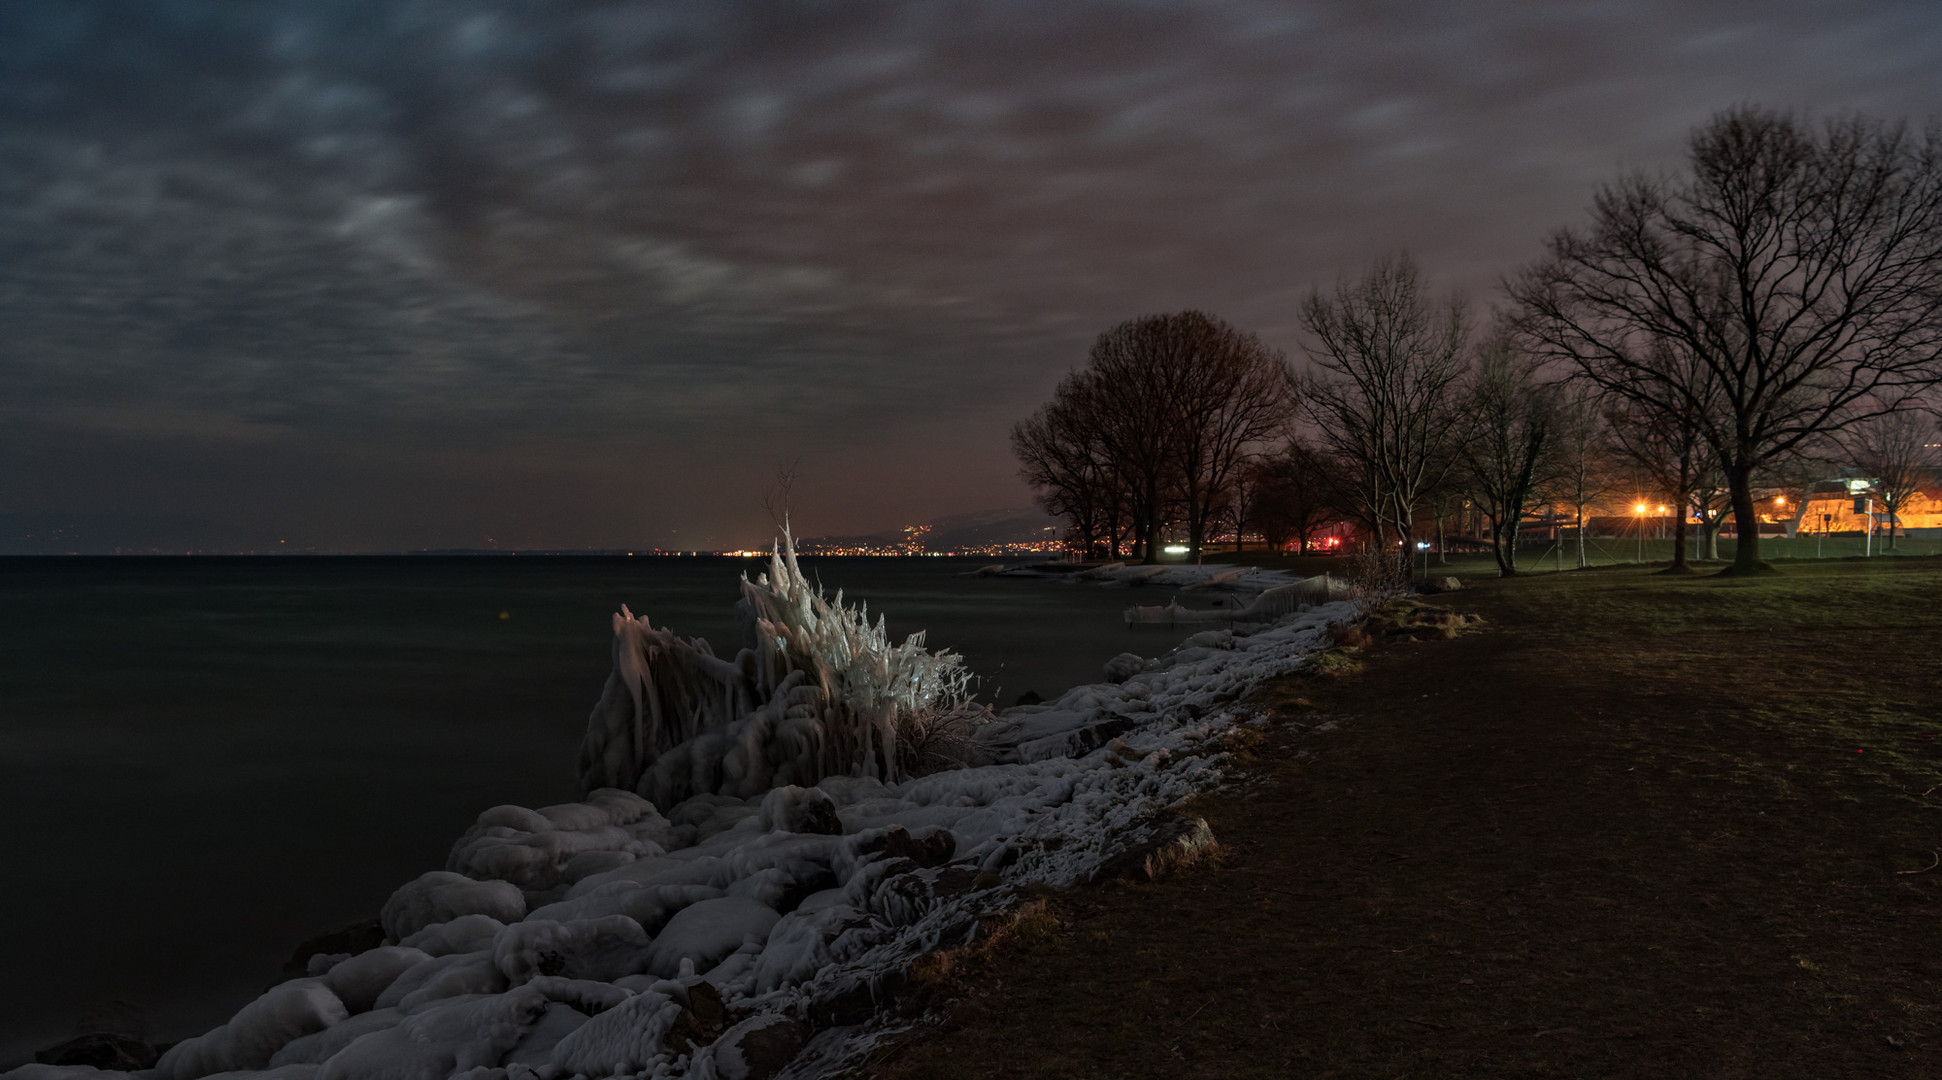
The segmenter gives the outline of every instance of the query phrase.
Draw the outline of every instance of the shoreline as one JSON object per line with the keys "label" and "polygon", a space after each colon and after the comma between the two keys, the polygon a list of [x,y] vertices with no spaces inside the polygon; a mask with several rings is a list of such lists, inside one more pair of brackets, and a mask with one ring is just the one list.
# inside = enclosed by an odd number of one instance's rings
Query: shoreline
{"label": "shoreline", "polygon": [[[1060,735],[1060,725],[1064,725],[1064,736],[1072,737],[1072,732],[1087,727],[1082,723],[1072,723],[1075,717],[1080,717],[1081,709],[1092,709],[1086,715],[1093,717],[1099,716],[1099,703],[1095,701],[1084,701],[1088,695],[1095,697],[1101,693],[1119,693],[1123,700],[1127,690],[1139,690],[1153,685],[1155,681],[1148,677],[1148,672],[1140,672],[1119,686],[1119,690],[1108,690],[1116,684],[1095,684],[1078,688],[1065,693],[1054,703],[1021,709],[1008,709],[1005,714],[1034,735],[1038,745],[1032,754],[1045,754],[1047,750],[1047,738]],[[1087,736],[1080,736],[1083,742],[1088,738],[1093,738],[1102,744],[1113,741],[1113,751],[1123,755],[1134,747],[1134,743],[1147,736],[1155,736],[1147,754],[1139,761],[1147,761],[1151,758],[1158,758],[1142,769],[1133,761],[1118,761],[1113,765],[1107,765],[1107,774],[1117,770],[1124,777],[1131,777],[1137,773],[1148,780],[1155,791],[1164,791],[1175,794],[1187,793],[1194,783],[1201,783],[1188,778],[1199,774],[1203,767],[1191,767],[1175,776],[1179,769],[1167,769],[1164,762],[1175,756],[1175,747],[1184,750],[1189,744],[1178,730],[1170,730],[1164,733],[1157,730],[1135,730],[1131,726],[1127,726],[1121,734],[1110,736],[1099,736],[1096,729]],[[1075,866],[1082,866],[1084,861],[1075,862],[1072,853],[1048,858],[1042,850],[1035,853],[1022,853],[1009,858],[1024,864],[1020,874],[1027,872],[1039,880],[1072,880],[1072,874],[1076,874]],[[863,831],[885,827],[882,822],[889,822],[889,818],[884,818],[881,812],[868,812],[868,807],[858,811],[858,806],[868,803],[868,798],[859,801],[852,797],[839,808],[842,812],[851,812],[856,820],[845,822],[845,835],[857,835]],[[1228,635],[1227,649],[1208,649],[1205,644],[1189,648],[1189,653],[1197,648],[1200,653],[1197,657],[1188,657],[1172,665],[1169,669],[1210,659],[1214,653],[1230,653],[1233,648],[1233,635]],[[1005,870],[1007,855],[994,855],[999,848],[988,845],[987,851],[980,851],[981,859],[994,862],[994,868]],[[817,1000],[816,995],[819,991],[805,991],[793,999],[804,1013]],[[966,904],[980,899],[978,892],[971,892],[968,899],[954,899],[953,913],[960,913],[967,910]],[[1192,726],[1204,730],[1206,723],[1192,723],[1186,716],[1176,721],[1169,721],[1169,725],[1179,729],[1182,725]],[[739,816],[744,820],[757,817],[758,806],[746,806],[745,803]],[[938,928],[934,925],[924,925],[916,932],[921,936],[929,933],[933,945],[938,939],[934,934]],[[1102,748],[1088,748],[1089,757],[1100,759],[1094,763],[1103,763],[1103,757],[1108,752]],[[936,777],[948,777],[949,773],[935,773],[930,777],[925,777],[919,781],[907,781],[907,785],[929,781],[937,784]],[[971,857],[971,853],[966,853],[954,844],[954,853],[955,861],[962,862]],[[1097,841],[1093,841],[1093,846],[1089,850],[1095,859],[1104,859],[1103,851],[1097,847]],[[959,831],[965,832],[965,839],[973,839],[977,834],[973,828],[969,832],[959,821]],[[697,834],[697,847],[705,847],[713,837],[702,837]],[[695,851],[696,857],[711,857],[708,851]],[[1054,777],[1058,783],[1066,783],[1070,777]],[[682,805],[667,809],[673,814],[682,810]],[[670,857],[682,853],[683,849],[670,850]],[[1070,764],[1071,758],[1055,758]],[[1038,761],[1053,761],[1050,755]],[[1064,710],[1064,719],[1058,719],[1059,712]],[[1066,769],[1066,765],[1058,765],[1055,770]],[[932,887],[936,882],[936,874],[932,874]],[[904,959],[914,958],[920,954],[910,954]],[[1189,673],[1184,677],[1191,681],[1194,676]],[[647,987],[637,987],[637,991],[647,991]],[[1032,765],[1027,761],[1020,761],[1020,765]],[[1020,744],[1033,741],[1020,739]],[[1126,771],[1128,765],[1132,765],[1132,771]],[[1109,802],[1124,802],[1124,800],[1109,800]],[[1219,661],[1213,666],[1222,666]],[[1041,765],[1040,770],[1050,765]],[[1151,792],[1145,798],[1152,798]],[[1165,754],[1155,754],[1155,752],[1165,752]],[[1188,787],[1178,787],[1184,783]],[[868,897],[858,897],[858,899],[868,899]],[[519,923],[511,923],[516,928]],[[323,974],[328,976],[328,968]],[[1132,738],[1133,742],[1128,742],[1128,738]],[[1170,742],[1163,746],[1162,742]]]}

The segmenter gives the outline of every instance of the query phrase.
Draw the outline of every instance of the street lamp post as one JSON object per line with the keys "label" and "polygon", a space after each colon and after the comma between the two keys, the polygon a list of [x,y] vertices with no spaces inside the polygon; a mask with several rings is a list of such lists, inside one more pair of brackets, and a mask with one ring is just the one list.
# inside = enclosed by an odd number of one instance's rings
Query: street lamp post
{"label": "street lamp post", "polygon": [[1644,536],[1643,515],[1647,509],[1643,503],[1635,504],[1635,530],[1637,534],[1637,562],[1643,564],[1643,542]]}

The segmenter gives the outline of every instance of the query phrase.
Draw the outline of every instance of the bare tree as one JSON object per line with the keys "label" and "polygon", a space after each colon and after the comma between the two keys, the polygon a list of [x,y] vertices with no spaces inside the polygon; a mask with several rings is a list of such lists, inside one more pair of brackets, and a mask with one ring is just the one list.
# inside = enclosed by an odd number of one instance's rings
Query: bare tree
{"label": "bare tree", "polygon": [[1020,476],[1036,489],[1038,501],[1047,512],[1065,518],[1084,555],[1090,557],[1103,540],[1109,556],[1116,555],[1117,537],[1112,514],[1118,484],[1091,434],[1080,396],[1074,392],[1075,376],[1069,375],[1055,392],[1053,399],[1026,419],[1014,425],[1011,435],[1013,452],[1021,463]]}
{"label": "bare tree", "polygon": [[1689,507],[1698,529],[1695,559],[1712,563],[1720,561],[1719,546],[1719,535],[1727,517],[1731,511],[1731,494],[1725,485],[1724,476],[1711,456],[1710,450],[1700,458],[1689,497]]}
{"label": "bare tree", "polygon": [[1338,517],[1335,493],[1340,484],[1331,465],[1318,450],[1299,439],[1290,439],[1279,453],[1258,459],[1250,469],[1255,493],[1254,519],[1270,546],[1278,548],[1289,538],[1297,541],[1299,554],[1307,554],[1316,532]]}
{"label": "bare tree", "polygon": [[1667,573],[1689,573],[1687,508],[1693,502],[1699,476],[1711,452],[1694,417],[1652,409],[1633,400],[1619,399],[1607,414],[1607,429],[1613,451],[1636,470],[1651,490],[1664,497],[1675,518],[1671,561]]}
{"label": "bare tree", "polygon": [[1541,481],[1540,469],[1553,436],[1555,421],[1551,387],[1541,382],[1535,367],[1505,336],[1494,336],[1484,343],[1462,404],[1469,418],[1468,435],[1457,447],[1457,477],[1491,523],[1491,547],[1501,577],[1516,576],[1516,545],[1527,505],[1535,496]]}
{"label": "bare tree", "polygon": [[1230,498],[1241,469],[1253,451],[1284,428],[1287,418],[1291,380],[1285,359],[1250,334],[1243,334],[1220,320],[1193,310],[1181,314],[1140,321],[1151,339],[1171,344],[1164,354],[1184,365],[1176,378],[1178,389],[1170,401],[1176,430],[1171,442],[1188,528],[1188,543],[1198,557],[1219,507]]}
{"label": "bare tree", "polygon": [[1554,402],[1553,466],[1547,482],[1547,496],[1553,503],[1571,507],[1577,536],[1576,564],[1581,570],[1589,565],[1586,548],[1586,510],[1612,489],[1614,482],[1604,418],[1596,395],[1581,386],[1563,388]]}
{"label": "bare tree", "polygon": [[1249,456],[1235,472],[1233,481],[1228,486],[1228,494],[1216,511],[1220,521],[1231,524],[1234,530],[1234,549],[1237,553],[1245,550],[1245,528],[1254,523],[1260,491],[1260,468],[1263,459],[1258,454]]}
{"label": "bare tree", "polygon": [[1168,363],[1171,343],[1155,343],[1142,333],[1135,319],[1101,335],[1090,351],[1087,365],[1071,381],[1074,404],[1087,418],[1092,439],[1123,481],[1136,551],[1148,560],[1156,559],[1165,508],[1175,482],[1172,440],[1177,432],[1169,410],[1176,364]]}
{"label": "bare tree", "polygon": [[1187,522],[1190,544],[1198,552],[1250,453],[1285,424],[1290,380],[1284,359],[1254,338],[1205,313],[1188,311],[1129,320],[1102,334],[1089,352],[1087,365],[1062,381],[1051,403],[1013,429],[1013,443],[1026,479],[1039,489],[1047,508],[1071,518],[1088,543],[1101,534],[1116,551],[1119,520],[1129,517],[1139,553],[1149,561],[1158,557],[1161,530],[1176,507]]}
{"label": "bare tree", "polygon": [[1371,526],[1375,544],[1386,546],[1391,535],[1405,545],[1397,574],[1407,574],[1407,551],[1418,504],[1450,471],[1465,422],[1458,403],[1468,325],[1460,300],[1437,306],[1427,296],[1418,271],[1407,255],[1381,260],[1360,282],[1338,284],[1332,297],[1315,290],[1300,310],[1302,322],[1318,343],[1309,353],[1315,369],[1301,382],[1300,405],[1324,446],[1351,467],[1355,506]]}
{"label": "bare tree", "polygon": [[[1908,395],[1937,383],[1942,343],[1942,135],[1911,136],[1905,128],[1856,117],[1812,127],[1791,115],[1745,106],[1724,112],[1694,132],[1684,175],[1627,177],[1597,194],[1588,228],[1555,233],[1546,258],[1517,275],[1508,285],[1530,340],[1609,390],[1666,414],[1697,413],[1727,482],[1740,535],[1732,573],[1762,570],[1752,490],[1754,474],[1773,459],[1850,422],[1903,408]],[[1717,387],[1722,407],[1705,410],[1695,372]],[[1689,357],[1693,364],[1662,364],[1667,355]]]}
{"label": "bare tree", "polygon": [[1845,444],[1850,462],[1864,476],[1870,479],[1888,517],[1887,548],[1894,549],[1898,514],[1911,497],[1935,481],[1942,457],[1938,450],[1938,429],[1934,420],[1928,413],[1907,411],[1888,414],[1854,426],[1846,434]]}

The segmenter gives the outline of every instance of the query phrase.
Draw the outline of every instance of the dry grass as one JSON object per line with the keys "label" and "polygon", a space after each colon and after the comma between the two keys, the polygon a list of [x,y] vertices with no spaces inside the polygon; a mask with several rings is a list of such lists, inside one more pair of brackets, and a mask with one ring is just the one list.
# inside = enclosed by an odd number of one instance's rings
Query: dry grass
{"label": "dry grass", "polygon": [[[1904,559],[1891,564],[1794,567],[1762,579],[1666,578],[1631,569],[1495,581],[1370,623],[1367,644],[1330,650],[1366,667],[1358,678],[1308,674],[1270,687],[1260,698],[1282,721],[1248,755],[1259,781],[1195,804],[1224,845],[1217,864],[1153,884],[1114,883],[1048,897],[1033,927],[954,958],[932,983],[940,1023],[871,1069],[883,1077],[1896,1077],[1942,1076],[1942,960],[1931,943],[1942,900],[1942,757],[1941,566]],[[1482,613],[1481,630],[1448,614]]]}

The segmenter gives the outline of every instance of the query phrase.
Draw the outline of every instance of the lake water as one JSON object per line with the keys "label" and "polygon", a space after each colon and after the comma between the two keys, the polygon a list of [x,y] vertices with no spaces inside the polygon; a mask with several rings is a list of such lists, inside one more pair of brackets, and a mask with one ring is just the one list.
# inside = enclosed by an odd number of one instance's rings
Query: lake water
{"label": "lake water", "polygon": [[[0,1069],[69,1034],[82,1014],[127,1001],[147,1020],[150,1038],[174,1039],[216,1024],[271,983],[294,945],[318,932],[374,915],[393,888],[424,870],[442,868],[449,846],[483,808],[506,802],[536,806],[575,798],[574,759],[587,717],[610,669],[611,615],[622,603],[683,635],[705,635],[722,655],[740,648],[737,579],[755,560],[482,557],[313,559],[0,559],[0,813],[10,825],[0,926]],[[927,629],[929,647],[958,650],[1003,704],[1029,689],[1046,696],[1098,678],[1102,662],[1121,651],[1164,652],[1179,635],[1125,628],[1120,611],[1140,594],[1088,585],[961,576],[987,560],[804,558],[805,571],[886,616],[893,636]]]}

